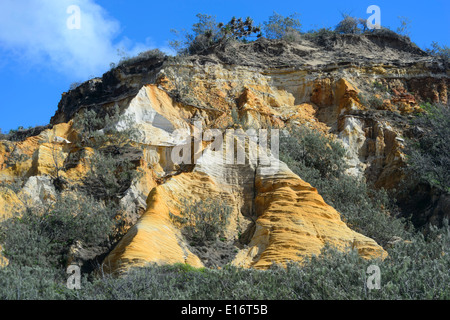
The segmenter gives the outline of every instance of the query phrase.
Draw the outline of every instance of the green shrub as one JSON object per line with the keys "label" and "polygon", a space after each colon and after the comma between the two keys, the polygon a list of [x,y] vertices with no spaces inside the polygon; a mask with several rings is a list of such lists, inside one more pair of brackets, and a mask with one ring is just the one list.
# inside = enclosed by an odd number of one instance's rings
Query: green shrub
{"label": "green shrub", "polygon": [[193,25],[190,33],[185,30],[180,31],[176,30],[170,30],[175,34],[178,39],[170,42],[170,46],[180,55],[184,55],[201,54],[207,52],[212,48],[222,45],[232,40],[238,40],[245,41],[256,33],[259,38],[261,35],[261,29],[258,27],[253,25],[254,21],[249,17],[245,19],[233,17],[227,24],[216,22],[216,17],[204,14],[197,14],[198,22]]}
{"label": "green shrub", "polygon": [[375,190],[355,177],[345,174],[346,165],[344,158],[346,151],[338,142],[326,137],[319,133],[305,127],[290,127],[288,136],[281,137],[280,146],[280,159],[285,162],[294,173],[317,189],[325,201],[341,213],[344,220],[353,229],[377,241],[380,245],[384,246],[394,237],[406,237],[405,224],[401,221],[390,216],[396,215],[398,210],[394,204],[394,200],[389,198],[385,190]]}
{"label": "green shrub", "polygon": [[[98,300],[187,300],[330,300],[371,299],[394,300],[450,299],[450,276],[448,269],[450,262],[450,229],[447,221],[441,229],[433,227],[427,231],[425,236],[421,233],[411,234],[408,242],[399,241],[391,247],[387,248],[389,255],[385,260],[364,260],[355,250],[341,251],[329,246],[324,247],[320,255],[306,258],[302,264],[288,263],[286,269],[275,264],[266,271],[226,266],[220,270],[203,268],[199,269],[183,264],[161,266],[153,265],[132,269],[119,278],[108,275],[94,277],[92,280],[82,277],[81,290],[68,290],[65,286],[66,276],[64,270],[56,270],[39,267],[30,268],[26,267],[9,266],[0,270],[0,299],[75,299]],[[366,269],[371,265],[376,265],[380,268],[381,288],[370,290],[367,287],[368,274]]]}
{"label": "green shrub", "polygon": [[322,178],[333,177],[338,177],[343,173],[346,168],[346,164],[343,158],[347,152],[340,143],[332,139],[327,137],[322,134],[304,126],[298,127],[290,126],[280,142],[280,148],[283,152],[284,160],[288,161],[292,165],[298,165],[302,167],[314,168],[317,172],[317,175]]}
{"label": "green shrub", "polygon": [[96,132],[101,129],[106,125],[104,118],[99,116],[95,110],[91,109],[89,110],[83,110],[77,113],[74,118],[74,129],[78,131],[80,137],[79,141],[83,144],[90,146],[94,146],[90,144],[98,138]]}
{"label": "green shrub", "polygon": [[375,96],[376,95],[371,95],[368,99],[368,106],[376,109],[380,109],[383,105],[383,101],[382,99]]}
{"label": "green shrub", "polygon": [[208,269],[204,268],[196,268],[186,263],[182,264],[183,263],[175,263],[177,264],[169,265],[167,266],[167,270],[172,270],[176,272],[186,272],[184,273],[193,272],[199,272],[204,273]]}
{"label": "green shrub", "polygon": [[361,29],[357,26],[361,23],[360,22],[357,18],[353,17],[352,17],[348,14],[344,14],[342,15],[343,19],[338,24],[335,28],[336,33],[347,34],[357,34],[361,33]]}
{"label": "green shrub", "polygon": [[140,171],[136,169],[143,155],[141,148],[132,146],[134,141],[139,141],[140,133],[134,124],[130,116],[121,115],[119,109],[117,108],[110,110],[105,115],[101,115],[94,110],[85,110],[75,116],[74,125],[80,136],[80,147],[90,147],[94,148],[94,154],[88,158],[88,171],[86,176],[83,181],[84,183],[83,189],[90,195],[100,200],[114,201],[119,199],[130,186],[133,180],[140,176]]}
{"label": "green shrub", "polygon": [[[127,66],[141,62],[149,60],[164,60],[166,56],[166,54],[158,49],[151,49],[153,50],[149,50],[139,53],[137,56],[133,57],[123,56],[120,60],[117,66],[121,67],[122,66]],[[116,65],[111,63],[111,67],[116,67]]]}
{"label": "green shrub", "polygon": [[283,16],[273,11],[273,15],[269,17],[269,20],[263,23],[265,36],[269,39],[284,39],[289,41],[293,41],[297,40],[300,34],[301,30],[301,24],[298,18],[300,14],[294,13],[286,17]]}
{"label": "green shrub", "polygon": [[183,232],[190,242],[195,245],[203,245],[207,242],[215,241],[220,237],[221,237],[227,224],[228,218],[231,212],[231,208],[222,201],[214,199],[201,200],[197,201],[190,201],[186,199],[182,199],[182,209],[179,217],[170,213],[171,218],[174,222],[181,225],[183,229]]}
{"label": "green shrub", "polygon": [[417,139],[409,141],[405,150],[409,167],[417,176],[420,182],[428,184],[444,192],[450,192],[450,181],[446,178],[450,176],[450,110],[447,106],[427,104],[423,106],[427,112],[413,119],[412,124],[424,131]]}
{"label": "green shrub", "polygon": [[327,28],[312,29],[305,33],[304,36],[306,39],[317,40],[317,38],[326,38],[336,34],[336,32],[329,27]]}
{"label": "green shrub", "polygon": [[[136,168],[136,164],[127,157],[127,155],[115,155],[104,150],[100,150],[95,152],[93,156],[91,156],[88,162],[88,167],[89,169],[86,176],[83,180],[83,188],[85,192],[99,200],[112,201],[120,199],[131,185],[132,181],[140,177],[140,171]],[[118,153],[125,149],[123,148],[118,150]]]}
{"label": "green shrub", "polygon": [[0,300],[54,300],[65,299],[72,293],[64,287],[64,273],[50,268],[38,266],[29,267],[25,266],[11,266],[11,265],[5,268],[0,268]]}
{"label": "green shrub", "polygon": [[117,231],[115,226],[120,221],[115,219],[118,213],[116,208],[109,206],[78,193],[77,195],[60,195],[52,207],[42,209],[30,208],[12,218],[3,221],[0,225],[0,241],[3,247],[3,252],[12,265],[34,267],[38,266],[47,267],[56,267],[64,265],[70,246],[79,240],[86,246],[110,245]]}
{"label": "green shrub", "polygon": [[121,147],[130,143],[133,141],[139,141],[140,133],[136,127],[131,115],[127,115],[121,114],[120,108],[116,106],[115,108],[98,110],[90,109],[85,109],[78,112],[74,118],[74,129],[76,129],[79,135],[79,147],[86,147],[98,148],[112,144]]}

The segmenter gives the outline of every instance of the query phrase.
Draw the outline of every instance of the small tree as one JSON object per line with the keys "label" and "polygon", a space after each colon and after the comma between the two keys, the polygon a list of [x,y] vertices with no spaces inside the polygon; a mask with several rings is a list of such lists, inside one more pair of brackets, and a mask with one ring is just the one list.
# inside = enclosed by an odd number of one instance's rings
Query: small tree
{"label": "small tree", "polygon": [[252,36],[252,34],[256,34],[258,38],[262,36],[261,32],[261,28],[253,25],[254,21],[249,16],[244,20],[241,18],[237,18],[233,17],[225,26],[223,23],[219,23],[218,28],[219,26],[221,35],[219,39],[219,44],[231,39],[238,40],[244,40],[248,37]]}
{"label": "small tree", "polygon": [[254,21],[249,17],[245,19],[233,17],[227,24],[221,23],[217,23],[215,16],[213,16],[202,14],[197,14],[198,22],[193,25],[192,32],[188,32],[185,30],[171,30],[179,39],[170,42],[170,46],[180,54],[184,55],[195,54],[200,54],[206,52],[210,49],[224,44],[230,40],[238,40],[245,41],[254,34],[258,34],[257,37],[261,36],[261,29],[253,25]]}
{"label": "small tree", "polygon": [[343,34],[357,34],[361,33],[361,29],[357,27],[360,23],[360,21],[356,18],[344,13],[343,15],[342,13],[343,19],[338,24],[335,29],[336,32]]}
{"label": "small tree", "polygon": [[337,141],[305,126],[298,127],[293,125],[287,127],[287,131],[280,142],[280,148],[283,152],[282,156],[286,156],[290,159],[305,166],[314,168],[322,178],[339,178],[347,168],[344,158],[346,151],[344,147]]}
{"label": "small tree", "polygon": [[439,57],[450,63],[450,47],[446,46],[447,45],[441,46],[436,42],[434,40],[431,45],[431,50],[430,48],[428,49],[427,50],[428,53],[434,56]]}
{"label": "small tree", "polygon": [[[161,51],[158,49],[153,49],[151,50],[143,51],[136,56],[134,57],[130,57],[126,56],[122,57],[117,65],[118,66],[126,66],[147,60],[154,59],[162,60],[166,57],[165,53]],[[111,69],[116,67],[116,64],[112,63],[110,65]]]}
{"label": "small tree", "polygon": [[189,54],[203,51],[210,47],[214,43],[218,40],[217,37],[219,33],[219,28],[218,28],[215,16],[208,15],[199,13],[195,16],[198,18],[198,22],[192,25],[192,32],[189,32],[184,29],[180,31],[172,28],[171,32],[179,39],[170,41],[169,44],[178,54]]}
{"label": "small tree", "polygon": [[114,109],[104,111],[104,115],[102,117],[100,113],[92,109],[79,112],[74,119],[74,127],[80,136],[82,146],[97,147],[105,146],[107,144],[113,144],[119,147],[134,141],[138,140],[140,135],[139,131],[135,126],[131,115],[121,115],[118,107],[112,108]]}
{"label": "small tree", "polygon": [[409,36],[410,34],[410,28],[411,20],[406,17],[400,16],[398,18],[400,21],[400,26],[396,29],[397,33],[405,36]]}
{"label": "small tree", "polygon": [[96,132],[101,129],[105,125],[104,120],[99,116],[95,110],[91,109],[92,110],[83,110],[77,113],[77,114],[74,118],[74,129],[77,130],[80,137],[81,144],[90,145],[96,137]]}
{"label": "small tree", "polygon": [[96,151],[94,155],[89,159],[89,170],[83,182],[84,182],[86,193],[100,200],[116,201],[122,197],[131,184],[133,180],[139,177],[140,173],[136,168],[136,165],[124,155],[114,155],[103,150],[101,151]]}
{"label": "small tree", "polygon": [[193,201],[183,199],[181,202],[183,207],[179,216],[170,214],[172,221],[182,226],[184,234],[191,243],[195,245],[202,245],[209,241],[216,241],[223,232],[232,209],[221,200],[212,199]]}
{"label": "small tree", "polygon": [[269,21],[264,22],[264,31],[267,38],[272,39],[276,39],[295,40],[297,35],[299,35],[301,31],[301,24],[298,18],[300,16],[297,12],[285,17],[273,11],[273,15],[269,17]]}
{"label": "small tree", "polygon": [[87,246],[97,246],[110,245],[116,236],[116,226],[120,221],[116,217],[119,213],[118,209],[110,204],[106,205],[103,201],[98,201],[81,193],[74,194],[62,194],[58,196],[54,204],[44,208],[28,207],[22,212],[7,220],[0,222],[0,241],[3,246],[5,255],[13,265],[36,267],[40,266],[51,267],[64,266],[71,245],[79,240]]}
{"label": "small tree", "polygon": [[424,106],[426,113],[414,119],[412,123],[419,127],[423,130],[423,134],[415,141],[410,141],[406,150],[408,157],[408,163],[411,170],[416,173],[421,182],[427,183],[432,186],[444,192],[450,193],[450,183],[448,179],[450,176],[450,109],[443,105],[434,105],[428,104]]}

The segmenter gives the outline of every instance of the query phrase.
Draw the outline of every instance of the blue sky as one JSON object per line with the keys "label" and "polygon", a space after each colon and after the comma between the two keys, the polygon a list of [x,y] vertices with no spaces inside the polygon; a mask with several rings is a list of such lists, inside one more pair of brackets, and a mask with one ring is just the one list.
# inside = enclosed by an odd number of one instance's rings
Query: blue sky
{"label": "blue sky", "polygon": [[[109,69],[110,63],[119,61],[117,48],[131,55],[153,48],[169,51],[168,41],[174,37],[169,30],[187,28],[196,22],[196,13],[203,13],[217,16],[218,21],[228,22],[232,16],[242,17],[251,16],[257,24],[265,21],[275,11],[283,15],[299,12],[304,31],[321,27],[335,27],[344,12],[358,17],[369,18],[366,10],[369,5],[378,5],[381,10],[381,24],[395,30],[399,25],[399,16],[410,18],[410,39],[424,49],[434,41],[450,46],[450,2],[446,0],[412,1],[357,0],[347,1],[298,1],[208,0],[157,1],[122,0],[0,0],[0,127],[4,133],[21,126],[25,127],[48,124],[56,109],[62,93],[68,90],[71,83],[84,81],[94,76],[100,76]],[[67,26],[67,20],[72,15],[66,11],[71,4],[80,7],[81,28],[70,30]]]}

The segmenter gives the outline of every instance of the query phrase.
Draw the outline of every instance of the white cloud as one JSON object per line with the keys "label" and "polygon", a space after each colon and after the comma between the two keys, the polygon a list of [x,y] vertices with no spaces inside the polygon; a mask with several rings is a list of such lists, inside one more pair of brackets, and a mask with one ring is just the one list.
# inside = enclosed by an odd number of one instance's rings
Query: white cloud
{"label": "white cloud", "polygon": [[[108,69],[110,62],[118,61],[117,48],[124,49],[132,55],[152,47],[151,42],[147,40],[145,44],[134,44],[127,39],[115,40],[120,34],[120,23],[92,0],[0,0],[0,49],[11,57],[17,60],[23,65],[36,66],[45,66],[65,75],[74,80],[83,80],[92,75],[100,75]],[[66,22],[72,15],[66,12],[70,5],[77,5],[81,11],[81,29],[69,29]]]}

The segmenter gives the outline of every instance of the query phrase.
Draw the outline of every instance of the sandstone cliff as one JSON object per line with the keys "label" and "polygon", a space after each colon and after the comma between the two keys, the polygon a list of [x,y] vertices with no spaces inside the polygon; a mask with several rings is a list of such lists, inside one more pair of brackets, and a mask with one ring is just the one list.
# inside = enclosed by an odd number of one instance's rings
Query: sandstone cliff
{"label": "sandstone cliff", "polygon": [[56,191],[51,178],[55,176],[55,167],[62,177],[73,185],[80,185],[86,173],[86,162],[92,151],[79,147],[79,133],[73,125],[75,114],[94,109],[100,115],[116,107],[132,121],[115,125],[120,130],[131,125],[141,133],[132,143],[142,149],[138,167],[143,173],[128,188],[121,201],[135,217],[134,224],[103,262],[108,271],[127,269],[132,266],[150,263],[166,264],[180,262],[200,267],[214,265],[188,243],[169,216],[181,212],[181,199],[222,198],[233,210],[226,230],[227,242],[233,253],[224,260],[235,265],[264,269],[275,263],[302,260],[306,255],[317,254],[327,242],[342,249],[355,248],[366,258],[384,257],[386,253],[375,241],[350,229],[342,220],[339,213],[324,201],[315,188],[295,174],[272,154],[267,154],[276,169],[252,161],[247,155],[243,164],[231,164],[224,161],[224,154],[208,149],[208,143],[201,144],[196,165],[179,165],[173,162],[172,151],[178,146],[191,144],[189,133],[193,131],[195,122],[201,123],[204,129],[239,129],[241,125],[257,129],[271,127],[282,128],[286,125],[305,125],[338,139],[347,149],[348,173],[372,182],[378,187],[395,188],[403,178],[404,155],[402,151],[405,133],[409,130],[408,118],[420,111],[418,103],[426,100],[449,105],[450,73],[444,62],[428,55],[406,40],[393,35],[335,36],[290,43],[263,39],[247,44],[233,44],[202,56],[179,58],[152,59],[116,68],[63,95],[50,127],[20,141],[0,141],[0,181],[23,181],[16,191],[0,189],[0,218],[28,204],[35,206],[51,201]]}

